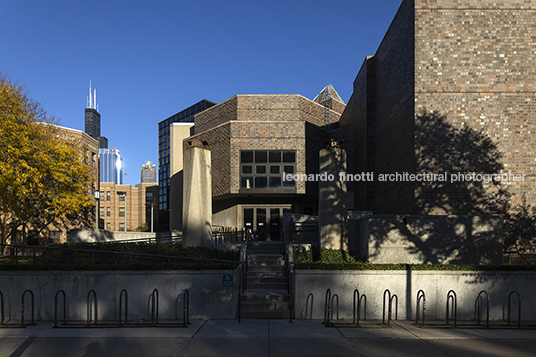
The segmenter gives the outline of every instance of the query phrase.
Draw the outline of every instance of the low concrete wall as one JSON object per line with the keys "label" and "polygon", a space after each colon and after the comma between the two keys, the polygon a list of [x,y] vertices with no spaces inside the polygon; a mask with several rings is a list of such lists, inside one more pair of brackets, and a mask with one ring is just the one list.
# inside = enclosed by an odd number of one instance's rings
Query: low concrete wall
{"label": "low concrete wall", "polygon": [[[522,300],[522,321],[536,321],[536,308],[532,303],[536,298],[536,272],[481,272],[459,271],[316,271],[297,270],[295,276],[295,315],[297,319],[323,319],[326,290],[330,288],[332,295],[338,295],[339,318],[353,319],[353,297],[354,289],[358,289],[360,294],[366,294],[367,306],[366,313],[367,319],[382,319],[383,295],[386,289],[398,296],[398,319],[415,319],[415,313],[417,292],[421,289],[425,291],[426,305],[426,320],[444,320],[446,316],[446,299],[448,291],[453,290],[457,293],[458,320],[469,320],[476,319],[475,302],[480,291],[486,290],[490,299],[490,320],[507,320],[508,296],[512,290],[518,291]],[[517,298],[514,293],[512,304],[513,321],[517,321]],[[336,317],[337,297],[334,301],[334,318]],[[484,299],[483,307],[485,316],[486,299]]]}
{"label": "low concrete wall", "polygon": [[485,264],[502,265],[503,235],[503,225],[501,217],[483,216],[442,216],[420,215],[372,215],[358,220],[350,222],[350,231],[359,232],[359,240],[357,246],[357,259],[367,259],[372,263],[404,263],[465,264]]}
{"label": "low concrete wall", "polygon": [[[54,296],[60,289],[66,291],[68,315],[70,321],[85,321],[87,317],[87,295],[90,290],[96,290],[98,305],[98,317],[99,321],[118,319],[119,297],[123,288],[128,291],[128,320],[150,320],[151,307],[149,297],[155,287],[159,293],[159,320],[182,319],[182,301],[180,295],[188,288],[190,297],[190,319],[236,319],[238,275],[236,271],[148,271],[138,272],[106,271],[98,272],[74,271],[72,272],[1,272],[0,277],[0,290],[3,294],[6,314],[9,323],[20,323],[21,305],[22,294],[29,288],[34,293],[35,305],[35,316],[37,320],[54,320]],[[31,318],[31,301],[30,294],[25,295],[25,321]],[[233,274],[233,287],[223,287],[223,274]],[[59,317],[62,317],[62,307],[63,299],[59,296]]]}
{"label": "low concrete wall", "polygon": [[139,232],[110,231],[93,229],[74,229],[69,232],[69,242],[73,243],[78,242],[88,242],[92,243],[97,242],[117,242],[129,240],[146,239],[156,239],[161,238],[163,241],[172,239],[175,240],[181,238],[181,233],[173,233],[167,232],[161,233]]}

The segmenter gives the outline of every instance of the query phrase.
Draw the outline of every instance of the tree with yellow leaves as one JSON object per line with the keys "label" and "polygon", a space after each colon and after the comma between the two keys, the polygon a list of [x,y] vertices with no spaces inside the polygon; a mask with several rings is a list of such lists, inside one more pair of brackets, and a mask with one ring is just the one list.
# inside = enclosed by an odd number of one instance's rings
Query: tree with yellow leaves
{"label": "tree with yellow leaves", "polygon": [[61,137],[56,126],[56,120],[48,116],[40,104],[27,96],[24,87],[13,83],[0,73],[0,243],[15,242],[16,233],[24,226],[38,233],[50,225],[64,225],[73,217],[78,216],[81,211],[88,208],[91,203],[90,196],[93,185],[89,167],[81,161],[80,152],[76,146]]}

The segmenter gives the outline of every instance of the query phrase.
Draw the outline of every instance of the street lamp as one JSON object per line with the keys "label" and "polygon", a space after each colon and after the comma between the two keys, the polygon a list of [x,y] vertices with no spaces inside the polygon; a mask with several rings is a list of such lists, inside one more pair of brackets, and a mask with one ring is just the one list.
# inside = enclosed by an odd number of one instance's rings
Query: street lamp
{"label": "street lamp", "polygon": [[125,213],[124,211],[125,219],[125,225],[124,230],[126,233],[127,229],[127,192],[125,191],[119,191],[116,193],[120,196],[123,196],[124,194],[125,200]]}

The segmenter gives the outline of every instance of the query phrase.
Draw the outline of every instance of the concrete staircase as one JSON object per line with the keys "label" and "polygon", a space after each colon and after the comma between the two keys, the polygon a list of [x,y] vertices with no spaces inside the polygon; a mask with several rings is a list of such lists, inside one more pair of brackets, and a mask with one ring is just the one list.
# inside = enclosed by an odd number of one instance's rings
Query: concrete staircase
{"label": "concrete staircase", "polygon": [[286,288],[287,273],[285,269],[285,265],[282,242],[269,242],[259,241],[252,243],[250,254],[248,256],[248,269],[246,273],[246,290],[241,296],[241,317],[245,319],[285,319],[289,318],[290,310],[290,298]]}

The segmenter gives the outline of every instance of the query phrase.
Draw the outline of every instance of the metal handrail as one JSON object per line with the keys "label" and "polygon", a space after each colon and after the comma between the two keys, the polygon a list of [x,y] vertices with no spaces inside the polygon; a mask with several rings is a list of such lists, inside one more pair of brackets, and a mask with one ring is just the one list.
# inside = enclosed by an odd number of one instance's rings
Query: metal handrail
{"label": "metal handrail", "polygon": [[521,298],[520,294],[516,291],[515,290],[511,292],[510,293],[508,297],[508,311],[507,322],[509,326],[511,323],[510,315],[511,307],[511,297],[513,293],[517,294],[518,300],[518,328],[521,328]]}
{"label": "metal handrail", "polygon": [[58,301],[58,297],[60,293],[63,295],[63,324],[67,324],[67,319],[66,300],[66,295],[64,291],[62,290],[58,290],[55,296],[55,301],[54,320],[54,326],[52,327],[56,328],[58,327],[57,320],[57,314],[58,310],[57,307]]}
{"label": "metal handrail", "polygon": [[330,316],[332,299],[331,292],[332,291],[328,288],[326,291],[325,304],[324,316],[324,320],[323,324],[326,325],[330,324],[331,322],[329,316]]}
{"label": "metal handrail", "polygon": [[446,323],[448,326],[449,322],[449,301],[452,301],[451,310],[451,316],[454,315],[453,317],[454,323],[454,327],[458,326],[457,325],[457,296],[455,291],[454,290],[450,290],[447,294],[446,309]]}
{"label": "metal handrail", "polygon": [[422,324],[420,325],[424,326],[425,324],[425,316],[426,302],[425,293],[422,289],[418,291],[417,296],[416,315],[416,325],[418,324],[420,308],[420,303],[422,299]]}
{"label": "metal handrail", "polygon": [[90,301],[92,294],[94,298],[93,300],[94,304],[94,315],[95,319],[94,320],[94,324],[98,324],[98,309],[97,296],[96,292],[93,289],[88,292],[87,297],[87,326],[91,326],[91,306]]}
{"label": "metal handrail", "polygon": [[24,315],[25,307],[24,298],[26,294],[26,293],[30,293],[31,299],[31,325],[35,325],[34,314],[34,296],[33,292],[29,289],[25,291],[24,291],[22,295],[21,302],[21,326],[25,327],[24,320]]}
{"label": "metal handrail", "polygon": [[481,299],[482,299],[481,295],[484,294],[486,295],[487,303],[486,308],[487,306],[486,312],[487,310],[486,319],[486,327],[489,327],[489,297],[488,293],[484,290],[482,290],[478,295],[476,300],[475,303],[477,306],[477,324],[480,325],[482,311],[481,310]]}
{"label": "metal handrail", "polygon": [[128,293],[126,289],[122,289],[120,293],[119,300],[119,316],[118,325],[121,326],[123,325],[122,318],[122,305],[123,297],[124,295],[125,307],[125,317],[124,324],[128,324]]}
{"label": "metal handrail", "polygon": [[151,300],[151,324],[158,324],[159,304],[159,294],[157,289],[155,288],[149,297]]}

